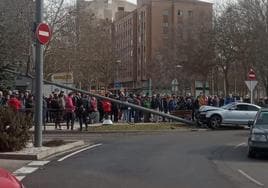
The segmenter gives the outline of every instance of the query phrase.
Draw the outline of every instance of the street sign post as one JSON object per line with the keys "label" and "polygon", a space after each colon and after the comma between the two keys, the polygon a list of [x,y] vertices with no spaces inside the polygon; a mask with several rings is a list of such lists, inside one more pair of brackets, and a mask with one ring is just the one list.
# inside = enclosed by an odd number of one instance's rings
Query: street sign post
{"label": "street sign post", "polygon": [[257,80],[256,82],[256,76],[255,71],[251,68],[248,74],[248,81],[245,81],[245,82],[247,86],[250,91],[250,100],[252,104],[253,102],[253,92],[258,82]]}
{"label": "street sign post", "polygon": [[49,41],[51,37],[51,31],[48,25],[43,23],[44,0],[35,0],[36,6],[36,25],[38,25],[35,32],[36,32],[36,37],[35,44],[36,42],[35,48],[36,46],[35,55],[35,104],[35,120],[34,141],[34,146],[37,147],[41,147],[42,145],[42,136],[43,114],[43,52],[44,50],[43,45],[47,44]]}
{"label": "street sign post", "polygon": [[172,80],[171,84],[172,88],[172,92],[173,92],[177,93],[178,91],[178,81],[179,80],[176,79]]}
{"label": "street sign post", "polygon": [[44,23],[40,23],[37,27],[36,32],[36,36],[39,42],[43,45],[47,44],[50,40],[51,36],[51,30],[49,26],[47,25],[49,24]]}

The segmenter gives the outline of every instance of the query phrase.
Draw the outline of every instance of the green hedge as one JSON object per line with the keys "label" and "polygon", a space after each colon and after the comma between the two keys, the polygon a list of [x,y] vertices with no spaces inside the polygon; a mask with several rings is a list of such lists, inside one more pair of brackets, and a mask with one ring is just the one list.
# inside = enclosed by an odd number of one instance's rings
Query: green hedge
{"label": "green hedge", "polygon": [[33,124],[32,117],[28,116],[21,112],[15,112],[12,110],[13,109],[0,107],[0,152],[4,152],[17,151],[23,149],[26,145],[27,143],[30,139],[31,135],[29,131]]}

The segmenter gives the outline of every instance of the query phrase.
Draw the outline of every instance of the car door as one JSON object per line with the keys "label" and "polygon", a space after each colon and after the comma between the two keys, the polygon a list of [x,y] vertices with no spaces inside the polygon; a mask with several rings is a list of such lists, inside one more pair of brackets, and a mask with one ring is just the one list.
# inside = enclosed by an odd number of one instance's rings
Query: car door
{"label": "car door", "polygon": [[250,113],[249,108],[249,106],[252,106],[248,104],[238,104],[237,106],[237,110],[239,113],[238,112],[239,116],[237,117],[237,121],[235,121],[239,124],[247,125],[245,124],[247,124],[249,120],[253,120],[257,112],[257,110],[254,116],[253,113]]}
{"label": "car door", "polygon": [[257,106],[252,105],[248,105],[248,113],[247,111],[248,117],[247,116],[248,120],[246,121],[253,121],[254,120],[256,116],[258,111],[259,111],[259,108],[255,107]]}
{"label": "car door", "polygon": [[225,113],[225,117],[223,118],[225,118],[224,122],[230,124],[241,124],[243,121],[243,124],[245,120],[242,120],[246,118],[247,106],[243,104],[237,104],[233,106],[231,106]]}
{"label": "car door", "polygon": [[223,123],[230,124],[232,124],[238,120],[240,115],[239,112],[238,110],[237,112],[237,108],[236,104],[234,104],[231,106],[223,112],[222,117],[223,115]]}

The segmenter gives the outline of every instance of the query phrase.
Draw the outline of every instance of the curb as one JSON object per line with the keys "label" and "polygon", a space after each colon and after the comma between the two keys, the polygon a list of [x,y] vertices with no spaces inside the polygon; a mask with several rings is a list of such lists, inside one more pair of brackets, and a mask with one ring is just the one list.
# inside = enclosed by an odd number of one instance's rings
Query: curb
{"label": "curb", "polygon": [[38,160],[46,158],[53,155],[77,148],[85,145],[84,141],[77,141],[64,145],[60,146],[51,148],[48,149],[35,154],[30,154],[10,152],[0,153],[0,159],[8,159],[25,160]]}
{"label": "curb", "polygon": [[57,134],[63,133],[66,134],[66,133],[73,134],[117,134],[140,133],[159,133],[164,132],[162,133],[169,132],[174,132],[189,131],[192,129],[190,128],[183,128],[181,129],[177,128],[179,129],[175,129],[157,130],[133,130],[123,131],[125,130],[119,131],[121,130],[113,131],[82,131],[83,132],[78,131],[70,132],[66,132],[50,131],[44,132],[44,135]]}

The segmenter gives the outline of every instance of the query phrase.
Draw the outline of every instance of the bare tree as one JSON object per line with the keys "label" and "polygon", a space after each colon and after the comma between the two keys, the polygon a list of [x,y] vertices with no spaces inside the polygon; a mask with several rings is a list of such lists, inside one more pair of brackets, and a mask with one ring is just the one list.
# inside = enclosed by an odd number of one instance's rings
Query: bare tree
{"label": "bare tree", "polygon": [[258,79],[265,88],[266,92],[266,95],[268,95],[268,63],[267,65],[268,58],[268,54],[267,50],[268,44],[268,0],[240,0],[238,4],[241,15],[241,19],[242,21],[241,25],[246,32],[250,39],[250,43],[248,52],[252,52],[250,65],[255,68],[258,73]]}
{"label": "bare tree", "polygon": [[[11,0],[9,1],[1,1],[0,4],[0,63],[0,67],[8,67],[12,66],[12,67],[21,71],[25,72],[30,60],[31,52],[31,43],[33,35],[32,29],[33,27],[33,18],[34,14],[33,9],[34,5],[32,0]],[[5,79],[7,81],[11,81],[10,86],[12,86],[12,79],[14,82],[14,77],[10,76],[10,75],[6,77],[4,72],[0,71],[3,76],[2,79]],[[5,85],[8,83],[6,82],[3,84]]]}

